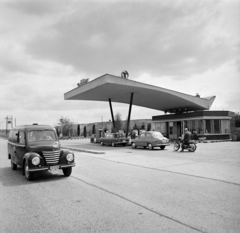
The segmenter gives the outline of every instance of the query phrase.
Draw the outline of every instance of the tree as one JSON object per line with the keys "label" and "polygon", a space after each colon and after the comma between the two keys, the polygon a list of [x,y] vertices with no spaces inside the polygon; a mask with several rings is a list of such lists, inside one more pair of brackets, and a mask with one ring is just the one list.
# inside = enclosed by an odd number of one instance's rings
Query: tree
{"label": "tree", "polygon": [[96,133],[95,130],[96,132],[95,128],[95,124],[93,124],[92,129],[92,134],[95,134]]}
{"label": "tree", "polygon": [[121,115],[122,114],[118,113],[115,115],[115,131],[117,132],[122,129],[122,122]]}
{"label": "tree", "polygon": [[77,131],[77,135],[79,138],[80,134],[80,125],[78,123]]}
{"label": "tree", "polygon": [[237,113],[235,113],[235,125],[236,127],[240,127],[240,116],[239,112]]}
{"label": "tree", "polygon": [[69,135],[72,131],[73,125],[74,123],[67,117],[60,116],[62,117],[59,119],[59,123],[61,126],[61,132],[63,136],[69,136]]}
{"label": "tree", "polygon": [[[125,133],[127,131],[128,117],[127,118],[125,121],[124,127],[123,128]],[[130,121],[129,124],[129,130],[130,132],[131,123]]]}
{"label": "tree", "polygon": [[87,130],[85,125],[84,127],[84,132],[83,133],[85,139],[87,135]]}
{"label": "tree", "polygon": [[145,125],[143,121],[140,128],[142,129],[140,130],[145,130]]}
{"label": "tree", "polygon": [[147,131],[151,131],[151,124],[150,121],[147,125]]}

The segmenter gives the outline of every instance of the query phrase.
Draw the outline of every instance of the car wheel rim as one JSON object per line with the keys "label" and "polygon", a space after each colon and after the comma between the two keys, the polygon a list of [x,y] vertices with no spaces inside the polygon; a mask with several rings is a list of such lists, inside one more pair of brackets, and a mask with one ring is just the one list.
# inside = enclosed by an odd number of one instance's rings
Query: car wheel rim
{"label": "car wheel rim", "polygon": [[135,148],[135,143],[133,143],[132,146],[132,148]]}
{"label": "car wheel rim", "polygon": [[151,151],[152,148],[152,145],[150,144],[149,143],[148,147]]}

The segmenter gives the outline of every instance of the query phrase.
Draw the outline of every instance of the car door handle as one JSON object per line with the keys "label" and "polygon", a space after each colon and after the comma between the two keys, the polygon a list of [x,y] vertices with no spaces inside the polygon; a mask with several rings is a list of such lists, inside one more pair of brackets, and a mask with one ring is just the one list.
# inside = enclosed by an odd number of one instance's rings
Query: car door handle
{"label": "car door handle", "polygon": [[15,154],[18,152],[14,151]]}

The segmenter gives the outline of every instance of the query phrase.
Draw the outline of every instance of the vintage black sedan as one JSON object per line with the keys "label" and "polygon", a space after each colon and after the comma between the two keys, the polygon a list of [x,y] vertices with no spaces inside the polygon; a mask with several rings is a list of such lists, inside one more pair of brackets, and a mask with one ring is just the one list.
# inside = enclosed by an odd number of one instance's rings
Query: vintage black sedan
{"label": "vintage black sedan", "polygon": [[128,144],[129,140],[129,139],[125,137],[125,136],[120,133],[110,133],[103,137],[99,138],[99,143],[100,141],[101,146],[106,145],[111,145],[113,147],[117,145],[121,145],[124,146]]}
{"label": "vintage black sedan", "polygon": [[160,132],[156,131],[147,131],[143,133],[141,133],[139,137],[135,139],[132,139],[131,144],[133,149],[134,148],[141,147],[150,149],[151,150],[155,148],[153,147],[159,147],[163,150],[165,147],[170,145],[169,139],[163,136]]}

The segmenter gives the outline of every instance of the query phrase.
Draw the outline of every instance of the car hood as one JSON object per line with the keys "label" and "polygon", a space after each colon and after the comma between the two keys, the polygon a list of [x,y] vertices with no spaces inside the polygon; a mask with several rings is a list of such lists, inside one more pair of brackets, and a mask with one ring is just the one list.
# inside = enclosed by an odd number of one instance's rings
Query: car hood
{"label": "car hood", "polygon": [[36,142],[32,143],[29,145],[30,151],[38,152],[39,151],[47,151],[60,150],[60,143],[57,141],[45,141],[47,142],[42,143],[44,142]]}
{"label": "car hood", "polygon": [[168,138],[164,137],[155,137],[156,139],[163,140],[168,140]]}

